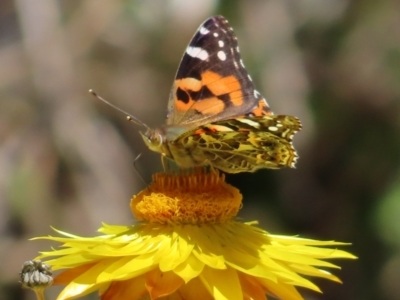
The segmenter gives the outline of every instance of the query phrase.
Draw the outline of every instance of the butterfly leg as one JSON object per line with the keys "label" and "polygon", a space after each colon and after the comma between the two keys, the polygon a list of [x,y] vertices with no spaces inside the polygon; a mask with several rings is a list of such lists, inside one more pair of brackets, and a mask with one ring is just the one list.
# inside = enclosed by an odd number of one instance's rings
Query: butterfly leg
{"label": "butterfly leg", "polygon": [[139,159],[142,155],[142,153],[139,153],[136,157],[133,162],[134,169],[136,173],[139,177],[145,186],[147,186],[148,185],[142,176],[137,167],[137,164],[136,164]]}
{"label": "butterfly leg", "polygon": [[208,161],[207,159],[205,165],[208,166],[208,170],[209,172],[214,174],[217,175],[218,175],[219,171],[219,170],[215,168],[212,164],[209,163],[209,159]]}
{"label": "butterfly leg", "polygon": [[161,155],[161,160],[163,168],[163,171],[167,173],[171,171],[172,169],[173,171],[173,167],[171,165],[171,161],[163,152]]}

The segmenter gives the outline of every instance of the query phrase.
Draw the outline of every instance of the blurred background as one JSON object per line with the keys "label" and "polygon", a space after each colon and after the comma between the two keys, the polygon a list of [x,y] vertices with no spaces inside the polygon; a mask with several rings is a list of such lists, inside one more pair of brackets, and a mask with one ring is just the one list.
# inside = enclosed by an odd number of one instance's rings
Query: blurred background
{"label": "blurred background", "polygon": [[[359,257],[358,261],[337,261],[343,270],[333,270],[343,281],[343,285],[317,280],[324,294],[300,290],[306,299],[400,299],[400,2],[396,0],[371,1],[367,0],[255,0],[251,1],[183,0],[1,0],[0,5],[0,299],[34,299],[32,292],[22,290],[18,283],[18,273],[23,262],[50,248],[50,243],[27,240],[32,237],[53,234],[50,226],[82,236],[93,236],[102,222],[113,224],[132,224],[133,218],[127,207],[132,196],[146,186],[135,171],[133,163],[139,152],[144,155],[135,163],[146,184],[151,181],[151,174],[162,170],[160,155],[147,150],[134,124],[127,122],[124,115],[93,98],[87,91],[92,88],[108,100],[152,126],[163,125],[170,87],[185,47],[201,22],[211,15],[221,14],[228,18],[237,35],[244,61],[257,86],[277,114],[295,115],[302,121],[304,128],[293,141],[300,155],[296,170],[262,170],[255,173],[228,176],[228,181],[240,188],[245,198],[240,217],[244,220],[259,220],[262,227],[275,234],[286,234],[319,239],[352,242],[346,249]],[[48,292],[48,299],[55,299],[55,287]]]}

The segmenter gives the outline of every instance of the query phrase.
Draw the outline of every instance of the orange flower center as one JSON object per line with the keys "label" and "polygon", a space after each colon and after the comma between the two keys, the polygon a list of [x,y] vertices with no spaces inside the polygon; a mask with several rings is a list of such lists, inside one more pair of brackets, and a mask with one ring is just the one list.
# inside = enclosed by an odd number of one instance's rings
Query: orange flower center
{"label": "orange flower center", "polygon": [[225,176],[217,171],[207,173],[201,169],[196,169],[195,172],[188,174],[174,174],[158,173],[153,176],[153,181],[149,187],[132,198],[130,206],[133,213],[137,219],[154,223],[193,224],[216,223],[221,223],[230,220],[237,215],[242,203],[242,196],[238,190],[225,182]]}

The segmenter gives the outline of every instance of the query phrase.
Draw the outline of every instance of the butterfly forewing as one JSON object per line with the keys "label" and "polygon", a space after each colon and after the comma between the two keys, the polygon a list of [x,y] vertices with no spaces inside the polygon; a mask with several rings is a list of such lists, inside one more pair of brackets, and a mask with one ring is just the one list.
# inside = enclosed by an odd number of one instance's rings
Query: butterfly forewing
{"label": "butterfly forewing", "polygon": [[270,114],[270,110],[263,97],[257,92],[240,56],[240,52],[236,36],[225,18],[221,16],[215,16],[205,21],[199,28],[186,49],[177,72],[168,106],[167,125],[186,125],[190,128],[220,120],[248,114],[255,110],[259,114]]}

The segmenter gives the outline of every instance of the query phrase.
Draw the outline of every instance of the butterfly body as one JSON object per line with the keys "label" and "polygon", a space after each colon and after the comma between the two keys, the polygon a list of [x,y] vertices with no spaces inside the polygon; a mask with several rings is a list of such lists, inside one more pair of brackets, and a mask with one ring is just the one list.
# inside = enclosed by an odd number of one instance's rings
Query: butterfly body
{"label": "butterfly body", "polygon": [[301,122],[293,116],[273,115],[266,101],[255,88],[240,56],[237,40],[226,19],[220,15],[206,20],[197,31],[186,49],[171,90],[168,106],[166,125],[156,129],[148,129],[142,136],[146,144],[151,150],[161,153],[182,168],[189,168],[208,165],[229,173],[253,172],[261,168],[269,168],[294,167],[297,156],[291,141],[294,134],[301,129]]}

